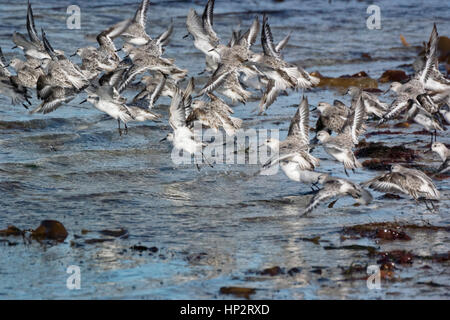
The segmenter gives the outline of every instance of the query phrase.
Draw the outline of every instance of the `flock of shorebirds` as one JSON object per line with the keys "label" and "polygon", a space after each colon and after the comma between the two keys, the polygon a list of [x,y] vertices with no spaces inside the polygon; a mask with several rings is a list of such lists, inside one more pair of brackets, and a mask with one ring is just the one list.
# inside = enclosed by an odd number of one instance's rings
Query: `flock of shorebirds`
{"label": "flock of shorebirds", "polygon": [[[127,133],[127,123],[135,121],[159,120],[161,116],[152,110],[160,95],[170,97],[169,124],[173,130],[165,137],[177,148],[191,154],[199,154],[209,164],[202,152],[206,144],[194,137],[193,124],[198,121],[204,126],[217,130],[221,128],[232,137],[241,126],[242,120],[232,116],[233,110],[217,93],[235,102],[245,103],[253,93],[249,89],[262,90],[263,94],[259,106],[260,114],[266,111],[276,100],[279,94],[288,90],[308,89],[318,84],[320,80],[299,67],[283,60],[282,53],[290,38],[290,33],[278,43],[274,43],[267,16],[263,15],[261,28],[259,17],[255,17],[247,31],[233,30],[229,44],[222,44],[213,27],[214,0],[208,0],[202,16],[192,9],[188,12],[186,23],[188,33],[184,38],[192,37],[196,48],[205,54],[206,60],[205,74],[210,74],[206,85],[196,92],[194,78],[190,78],[185,88],[180,88],[179,82],[187,77],[188,71],[176,67],[174,59],[162,57],[173,31],[173,23],[159,37],[153,38],[146,33],[146,22],[149,0],[142,1],[134,16],[103,31],[97,37],[98,47],[79,48],[74,54],[82,59],[82,65],[73,64],[62,51],[53,49],[44,31],[39,35],[36,29],[31,5],[28,1],[26,26],[29,36],[16,32],[12,36],[15,47],[23,51],[26,60],[15,58],[7,62],[0,48],[0,94],[10,97],[13,104],[21,104],[28,109],[31,105],[30,89],[35,90],[41,103],[29,113],[48,113],[69,102],[83,92],[87,94],[86,101],[118,121],[118,132],[122,135],[121,121]],[[337,161],[343,164],[345,172],[363,167],[352,152],[360,137],[367,129],[366,123],[373,119],[380,124],[402,115],[406,118],[424,127],[431,135],[431,149],[439,155],[443,162],[438,171],[442,173],[450,171],[450,152],[443,143],[436,142],[437,132],[445,130],[445,122],[450,125],[450,81],[439,72],[437,56],[437,31],[434,25],[426,50],[422,65],[417,68],[415,76],[405,83],[392,82],[390,88],[398,97],[390,104],[381,102],[376,95],[355,87],[349,88],[348,93],[352,97],[350,108],[336,99],[332,104],[321,102],[317,107],[319,114],[314,140],[309,138],[309,121],[310,105],[304,95],[292,120],[285,140],[268,139],[265,143],[270,148],[278,151],[278,155],[263,165],[263,170],[278,164],[289,179],[310,184],[316,192],[301,215],[311,212],[320,202],[333,197],[352,196],[358,203],[367,204],[373,199],[366,187],[383,192],[403,193],[409,195],[417,202],[424,202],[428,210],[436,210],[434,202],[440,199],[440,195],[431,178],[421,171],[394,164],[390,171],[361,184],[315,171],[320,161],[311,154],[315,145],[320,143],[326,152]],[[134,87],[136,78],[145,86],[130,102],[122,96],[123,92]],[[252,49],[261,30],[262,53],[255,53]],[[122,48],[116,48],[113,40],[120,37],[124,41]],[[121,51],[126,55],[121,59],[117,53]],[[9,66],[15,70],[14,76],[9,70]]]}

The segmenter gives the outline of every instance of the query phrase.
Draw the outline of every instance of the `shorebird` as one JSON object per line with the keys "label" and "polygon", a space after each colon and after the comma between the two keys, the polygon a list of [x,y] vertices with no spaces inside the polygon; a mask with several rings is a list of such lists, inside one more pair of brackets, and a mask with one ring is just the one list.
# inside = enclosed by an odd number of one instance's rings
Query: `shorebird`
{"label": "shorebird", "polygon": [[189,34],[193,36],[194,40],[194,46],[205,54],[206,58],[206,71],[214,71],[220,61],[220,55],[216,47],[220,44],[220,40],[213,29],[213,20],[214,0],[208,0],[201,19],[194,9],[191,8],[187,16],[186,25]]}
{"label": "shorebird", "polygon": [[138,50],[130,52],[129,56],[132,60],[132,65],[127,71],[124,76],[124,79],[118,88],[119,92],[122,92],[126,86],[128,86],[133,80],[138,75],[148,71],[159,72],[171,78],[177,82],[185,78],[188,72],[188,70],[181,69],[174,65],[174,60],[155,56],[147,54],[145,51],[136,51]]}
{"label": "shorebird", "polygon": [[139,7],[136,12],[132,19],[128,19],[122,22],[128,24],[128,26],[123,33],[119,36],[124,39],[126,43],[133,45],[142,46],[147,45],[146,50],[155,50],[155,48],[160,51],[159,57],[162,54],[163,48],[168,42],[170,36],[173,30],[173,24],[170,25],[168,29],[155,39],[153,39],[147,34],[146,30],[147,14],[150,4],[151,4],[149,0],[142,0]]}
{"label": "shorebird", "polygon": [[151,37],[147,34],[145,28],[146,28],[147,14],[148,9],[150,5],[150,0],[142,0],[139,7],[136,12],[133,18],[125,21],[129,21],[129,25],[125,32],[120,35],[127,42],[136,45],[144,45],[151,41]]}
{"label": "shorebird", "polygon": [[27,99],[31,98],[28,94],[27,90],[20,82],[17,76],[13,76],[8,69],[7,70],[8,65],[4,56],[1,49],[0,47],[0,94],[4,95],[11,98],[11,103],[14,105],[21,103],[28,110],[28,106],[24,103],[27,102],[31,105],[30,101]]}
{"label": "shorebird", "polygon": [[447,124],[450,125],[450,109],[449,105],[445,105],[444,107],[440,108],[439,112],[444,119]]}
{"label": "shorebird", "polygon": [[307,98],[303,96],[298,108],[294,116],[291,120],[287,137],[284,141],[280,141],[274,138],[267,139],[265,143],[268,147],[277,152],[277,155],[264,164],[263,168],[269,168],[279,163],[281,168],[288,177],[292,180],[304,183],[311,183],[316,186],[318,173],[312,171],[319,165],[319,160],[309,153],[309,106]]}
{"label": "shorebird", "polygon": [[423,201],[429,210],[428,203],[429,201],[433,209],[435,208],[432,200],[440,200],[440,194],[433,182],[426,174],[419,170],[406,168],[398,164],[396,164],[391,166],[391,171],[382,175],[376,177],[368,181],[363,183],[363,185],[375,190],[382,192],[399,193],[407,194],[414,198],[415,202]]}
{"label": "shorebird", "polygon": [[388,112],[385,113],[379,122],[379,124],[383,123],[395,117],[405,110],[415,107],[423,109],[426,111],[426,107],[422,106],[421,102],[429,100],[424,100],[418,101],[417,97],[423,94],[426,94],[426,84],[433,72],[436,61],[436,57],[438,36],[435,24],[430,36],[429,49],[426,55],[426,62],[422,70],[415,75],[411,80],[404,84],[396,82],[391,83],[390,90],[394,91],[398,95],[389,108]]}
{"label": "shorebird", "polygon": [[320,114],[317,121],[315,131],[317,132],[323,130],[330,132],[341,133],[348,120],[352,115],[352,110],[339,100],[335,100],[332,105],[328,103],[324,102],[318,102],[317,109],[319,110]]}
{"label": "shorebird", "polygon": [[[13,33],[13,37],[12,39],[15,44],[14,48],[18,47],[23,50],[25,55],[27,58],[31,57],[40,60],[51,59],[50,55],[49,55],[44,46],[44,44],[38,36],[36,31],[33,12],[31,6],[30,1],[28,1],[27,14],[27,21],[26,23],[29,40],[23,34],[16,32]],[[57,54],[64,54],[64,52],[57,50]]]}
{"label": "shorebird", "polygon": [[91,47],[79,48],[74,55],[79,55],[82,59],[81,71],[83,70],[89,79],[95,78],[101,71],[112,72],[119,66],[120,60],[119,56],[117,54],[118,51],[113,41],[113,39],[119,36],[127,29],[130,24],[130,21],[126,20],[116,24],[108,29],[104,30],[97,35],[96,39],[99,45],[99,48]]}
{"label": "shorebird", "polygon": [[193,131],[189,128],[186,122],[187,116],[186,112],[188,109],[187,105],[189,104],[191,94],[191,90],[187,88],[182,95],[180,88],[177,88],[174,93],[169,110],[169,123],[173,131],[160,141],[167,140],[171,142],[176,150],[180,150],[194,156],[194,161],[198,170],[200,170],[197,159],[199,153],[203,159],[208,165],[212,166],[205,157],[203,153],[203,149],[207,144],[198,140],[195,136]]}
{"label": "shorebird", "polygon": [[25,62],[17,58],[13,58],[10,62],[10,66],[15,69],[19,83],[25,87],[35,89],[37,84],[37,82],[40,76],[45,75],[44,71],[41,68],[41,61],[37,59],[33,58],[28,58]]}
{"label": "shorebird", "polygon": [[148,110],[145,110],[135,106],[130,106],[126,104],[126,99],[120,95],[116,88],[121,75],[124,71],[122,68],[106,74],[99,79],[99,84],[90,84],[92,85],[84,90],[88,93],[87,99],[82,101],[81,104],[87,101],[94,105],[98,109],[104,112],[118,121],[118,128],[120,136],[122,132],[120,125],[121,120],[125,127],[125,134],[128,130],[127,123],[135,121],[139,121],[140,122],[150,120],[154,121],[160,118],[160,115],[154,113]]}
{"label": "shorebird", "polygon": [[352,106],[361,95],[362,101],[365,108],[366,115],[374,115],[380,119],[388,109],[388,105],[380,101],[376,95],[365,91],[360,88],[356,87],[349,87],[347,93],[351,96],[352,100]]}
{"label": "shorebird", "polygon": [[144,102],[149,110],[153,109],[154,105],[161,95],[165,96],[169,96],[173,97],[173,93],[175,89],[176,85],[174,82],[169,82],[165,74],[161,74],[160,78],[147,76],[143,77],[142,81],[145,85],[145,88],[138,93],[133,99],[133,102],[138,103],[142,103]]}
{"label": "shorebird", "polygon": [[195,121],[199,121],[203,125],[213,129],[217,132],[220,127],[223,127],[227,135],[231,136],[235,134],[242,124],[242,120],[231,116],[234,112],[223,100],[211,93],[206,94],[211,101],[197,100],[193,100],[191,106],[192,106],[192,110],[186,120],[187,125],[191,127]]}
{"label": "shorebird", "polygon": [[31,113],[29,114],[40,113],[46,114],[52,112],[62,105],[69,102],[75,98],[79,91],[73,88],[65,88],[57,86],[53,86],[45,92],[45,94],[40,96],[40,99],[44,101],[39,106],[29,112]]}
{"label": "shorebird", "polygon": [[350,181],[345,179],[332,177],[325,174],[321,174],[318,179],[318,182],[323,185],[323,188],[321,189],[313,196],[308,205],[301,214],[301,216],[304,216],[311,212],[319,203],[331,198],[336,197],[350,196],[355,199],[356,199],[357,203],[365,205],[369,204],[373,200],[372,196],[369,191],[366,190],[360,186]]}
{"label": "shorebird", "polygon": [[442,143],[436,142],[432,144],[431,150],[439,155],[441,159],[443,162],[439,168],[439,170],[438,168],[439,173],[445,173],[449,171],[450,171],[450,150]]}
{"label": "shorebird", "polygon": [[353,172],[355,168],[362,167],[361,163],[357,160],[352,151],[352,149],[358,142],[358,137],[363,130],[363,126],[365,117],[365,109],[362,102],[361,96],[356,103],[355,111],[352,117],[348,119],[347,123],[342,130],[342,132],[336,136],[331,136],[327,131],[321,131],[317,133],[317,138],[323,146],[326,152],[338,161],[343,163],[346,175],[348,176],[346,169],[352,169]]}
{"label": "shorebird", "polygon": [[[42,36],[45,48],[47,52],[51,57],[51,59],[48,63],[47,67],[47,71],[46,82],[52,83],[58,86],[66,88],[74,88],[80,90],[84,88],[89,85],[89,81],[77,65],[74,64],[68,59],[63,55],[57,54],[50,44],[43,29],[42,30]],[[38,78],[38,98],[40,94],[39,82]]]}
{"label": "shorebird", "polygon": [[254,65],[265,75],[268,80],[266,90],[262,98],[259,106],[261,115],[276,99],[280,91],[286,90],[289,88],[294,89],[303,88],[301,89],[309,88],[319,83],[320,79],[310,75],[300,67],[288,63],[282,60],[280,53],[274,45],[272,35],[267,16],[264,14],[263,19],[263,23],[261,35],[261,41],[263,49],[263,54],[253,54],[250,58],[250,63]]}

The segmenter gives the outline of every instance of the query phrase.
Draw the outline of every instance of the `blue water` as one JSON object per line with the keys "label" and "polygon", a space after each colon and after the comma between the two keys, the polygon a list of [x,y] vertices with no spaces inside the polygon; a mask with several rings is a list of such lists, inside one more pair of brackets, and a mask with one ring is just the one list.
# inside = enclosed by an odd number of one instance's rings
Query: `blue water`
{"label": "blue water", "polygon": [[[347,281],[339,267],[347,267],[353,262],[376,264],[376,258],[368,258],[364,251],[342,250],[324,250],[324,246],[358,244],[372,245],[384,250],[401,249],[424,255],[449,251],[449,234],[443,231],[428,233],[416,232],[410,242],[341,241],[339,231],[345,226],[372,222],[391,221],[449,226],[450,186],[448,180],[435,181],[442,194],[439,213],[429,213],[406,197],[396,200],[378,198],[382,194],[374,193],[375,201],[367,207],[353,207],[350,200],[340,200],[332,210],[320,205],[307,220],[297,216],[309,199],[309,186],[290,181],[282,172],[272,176],[254,176],[260,167],[253,165],[219,165],[199,171],[193,166],[176,166],[170,161],[171,145],[159,142],[169,131],[167,120],[167,98],[158,101],[157,111],[164,116],[163,122],[130,124],[128,135],[119,136],[115,122],[87,104],[78,105],[85,97],[81,95],[70,103],[47,115],[30,115],[20,106],[12,106],[6,97],[0,96],[0,230],[11,224],[23,229],[36,228],[43,219],[56,219],[66,226],[69,236],[64,243],[56,245],[24,244],[21,239],[8,239],[19,244],[10,247],[0,241],[0,299],[117,298],[170,299],[219,299],[231,297],[218,293],[221,286],[240,286],[258,288],[252,298],[305,299],[448,298],[449,274],[448,263],[432,264],[430,269],[421,268],[430,262],[416,261],[410,267],[400,266],[396,273],[400,280],[382,283],[382,290],[368,290],[364,280]],[[216,0],[214,27],[224,43],[228,41],[233,26],[248,27],[254,15],[267,12],[275,39],[279,40],[292,30],[291,40],[283,52],[286,60],[332,77],[364,71],[376,80],[386,70],[413,63],[423,41],[427,41],[435,21],[440,35],[450,36],[450,10],[443,1],[376,1],[381,10],[381,31],[366,28],[367,8],[373,1],[224,1]],[[71,55],[79,47],[95,45],[95,35],[109,26],[133,15],[139,1],[34,1],[32,3],[38,30],[44,28],[53,47]],[[189,75],[196,76],[204,67],[204,58],[189,39],[184,39],[186,14],[191,7],[200,12],[205,1],[152,1],[148,19],[148,34],[155,36],[161,33],[173,18],[175,29],[165,55],[175,59],[179,67],[189,69]],[[258,117],[252,110],[258,105],[258,100],[234,106],[235,116],[245,119],[244,129],[256,128],[279,129],[284,137],[301,93],[292,92],[289,96],[280,96],[264,117]],[[16,30],[25,33],[26,1],[9,2],[0,0],[0,44],[8,59],[22,54],[19,50],[12,50],[11,34]],[[382,141],[389,145],[405,144],[422,152],[429,139],[428,135],[410,135],[372,136],[367,141]],[[311,104],[339,99],[349,104],[350,100],[335,89],[315,89],[306,93]],[[97,230],[127,228],[130,237],[101,243],[82,245],[84,240],[100,236]],[[318,147],[313,154],[321,159],[320,170],[344,177],[342,167],[333,161]],[[74,3],[81,8],[81,30],[68,30],[66,8]],[[66,285],[68,265],[78,265],[81,269],[81,290],[68,290]],[[302,271],[294,275],[261,276],[251,272],[274,266],[290,269],[297,266]],[[367,180],[380,172],[359,169],[350,179],[357,182]],[[151,255],[130,250],[136,244],[159,247],[159,251]],[[425,166],[436,167],[440,164],[436,155],[427,154],[421,160]],[[417,284],[431,280],[444,286],[434,287]],[[300,239],[320,236],[320,245]],[[439,141],[450,143],[447,132],[439,134]],[[412,46],[402,47],[400,33]],[[360,56],[368,52],[373,59],[367,61]],[[317,113],[311,114],[311,125],[315,125]],[[420,131],[420,127],[413,125],[407,132]],[[390,103],[392,98],[388,94],[381,99]],[[321,266],[322,274],[311,272]],[[34,93],[33,106],[39,104]],[[254,50],[261,51],[259,41]]]}

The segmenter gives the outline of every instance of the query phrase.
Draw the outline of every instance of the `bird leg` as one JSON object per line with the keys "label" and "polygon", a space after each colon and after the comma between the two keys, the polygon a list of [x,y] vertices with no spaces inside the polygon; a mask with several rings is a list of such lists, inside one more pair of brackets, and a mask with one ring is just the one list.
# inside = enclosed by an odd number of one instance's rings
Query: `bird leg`
{"label": "bird leg", "polygon": [[344,171],[347,176],[348,178],[349,176],[349,175],[345,167],[344,166]]}
{"label": "bird leg", "polygon": [[127,136],[128,132],[128,128],[126,123],[124,123],[125,129],[125,133]]}
{"label": "bird leg", "polygon": [[201,155],[202,153],[202,160],[204,160],[212,169],[213,167],[213,166],[206,158],[203,153],[202,151]]}
{"label": "bird leg", "polygon": [[120,127],[120,119],[118,119],[118,125],[119,135],[121,136],[122,135],[122,131]]}

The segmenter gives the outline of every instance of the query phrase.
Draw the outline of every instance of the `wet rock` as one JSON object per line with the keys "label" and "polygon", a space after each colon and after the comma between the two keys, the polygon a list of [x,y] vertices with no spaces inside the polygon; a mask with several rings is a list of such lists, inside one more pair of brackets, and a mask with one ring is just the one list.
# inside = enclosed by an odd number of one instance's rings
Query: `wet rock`
{"label": "wet rock", "polygon": [[141,245],[133,245],[133,246],[129,248],[134,251],[140,251],[138,252],[148,251],[152,253],[155,253],[159,251],[159,249],[158,248],[153,246],[154,247],[148,247]]}
{"label": "wet rock", "polygon": [[387,193],[382,196],[380,197],[383,199],[399,199],[403,198],[398,195],[390,193]]}
{"label": "wet rock", "polygon": [[357,73],[352,75],[343,75],[338,78],[356,78],[367,77],[365,78],[369,77],[368,75],[365,71],[361,71]]}
{"label": "wet rock", "polygon": [[111,242],[116,240],[112,238],[93,238],[91,239],[87,239],[83,242],[86,244],[94,244],[98,243]]}
{"label": "wet rock", "polygon": [[386,70],[379,79],[378,81],[381,83],[394,82],[394,81],[399,82],[401,82],[409,80],[410,77],[403,71],[401,70]]}
{"label": "wet rock", "polygon": [[41,222],[39,227],[33,231],[32,231],[31,235],[32,239],[41,240],[55,240],[61,242],[65,240],[68,235],[68,233],[66,229],[62,223],[58,221],[54,220],[45,220]]}
{"label": "wet rock", "polygon": [[274,276],[280,275],[285,273],[283,268],[282,270],[282,268],[278,266],[273,266],[275,267],[267,268],[265,269],[260,272],[261,275],[265,275]]}
{"label": "wet rock", "polygon": [[391,240],[389,241],[398,240],[402,240],[407,241],[411,240],[410,236],[406,234],[403,227],[397,224],[396,223],[385,223],[372,223],[348,227],[344,227],[342,231],[343,234],[369,238],[374,239]]}
{"label": "wet rock", "polygon": [[242,297],[248,299],[250,298],[250,295],[254,294],[256,291],[257,290],[253,288],[237,287],[221,287],[220,289],[220,293],[223,294],[229,294],[233,295],[237,297]]}
{"label": "wet rock", "polygon": [[24,232],[18,228],[12,225],[11,225],[6,228],[8,229],[0,230],[0,236],[4,237],[13,236],[20,236],[24,234]]}
{"label": "wet rock", "polygon": [[383,160],[383,161],[377,158],[373,158],[375,159],[367,160],[366,160],[362,162],[362,166],[370,170],[384,171],[389,170],[391,163],[391,162],[387,160]]}
{"label": "wet rock", "polygon": [[124,236],[128,235],[128,231],[122,228],[121,228],[117,230],[107,230],[107,229],[99,231],[99,233],[103,235],[115,237],[119,237],[123,238]]}
{"label": "wet rock", "polygon": [[333,246],[327,246],[323,247],[325,251],[326,250],[357,250],[355,251],[362,250],[367,250],[369,254],[371,254],[377,251],[377,248],[373,247],[374,246],[355,245],[347,245],[345,246],[341,246],[337,247]]}
{"label": "wet rock", "polygon": [[410,122],[399,122],[401,123],[397,123],[393,126],[396,128],[409,128],[411,124]]}
{"label": "wet rock", "polygon": [[374,143],[370,143],[364,147],[360,148],[355,151],[355,156],[359,158],[374,158],[378,159],[371,163],[369,162],[365,164],[369,167],[372,166],[386,165],[383,161],[387,160],[391,163],[404,162],[410,162],[419,158],[417,151],[407,148],[402,145],[394,146],[390,147],[386,146],[379,142]]}
{"label": "wet rock", "polygon": [[315,236],[317,237],[309,238],[301,238],[302,242],[303,241],[311,242],[317,245],[319,245],[319,241],[321,237],[319,236]]}
{"label": "wet rock", "polygon": [[[399,264],[403,265],[412,264],[414,259],[414,255],[411,252],[402,250],[392,250],[394,251],[385,252],[381,252],[377,254],[381,257],[380,258],[377,262],[377,263],[381,263],[382,265],[386,265],[385,268],[388,268],[389,263],[390,264]],[[390,268],[393,269],[393,266]]]}
{"label": "wet rock", "polygon": [[376,234],[376,238],[377,238],[385,240],[405,240],[407,241],[412,239],[403,231],[385,228],[383,228],[378,230]]}
{"label": "wet rock", "polygon": [[287,271],[287,273],[288,275],[293,276],[296,274],[301,273],[301,268],[295,267],[292,268]]}
{"label": "wet rock", "polygon": [[363,88],[378,88],[378,84],[376,80],[369,77],[351,77],[353,76],[335,78],[327,77],[322,76],[319,72],[312,72],[311,74],[319,78],[321,82],[316,86],[321,87],[328,87],[340,89],[345,88],[352,86]]}

